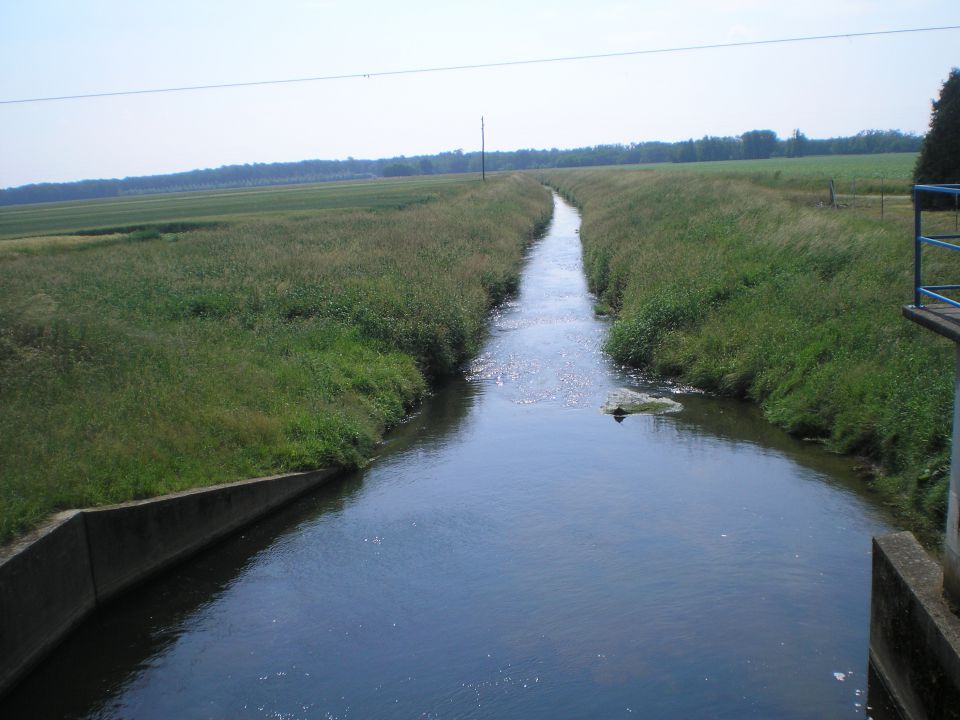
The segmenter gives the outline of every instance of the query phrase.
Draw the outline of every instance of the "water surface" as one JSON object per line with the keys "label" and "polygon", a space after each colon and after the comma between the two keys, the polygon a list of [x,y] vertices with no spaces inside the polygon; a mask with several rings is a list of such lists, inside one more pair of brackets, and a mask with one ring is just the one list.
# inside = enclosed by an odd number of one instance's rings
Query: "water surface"
{"label": "water surface", "polygon": [[[891,528],[853,473],[850,462],[789,438],[764,422],[753,407],[647,382],[618,370],[600,350],[607,325],[594,317],[582,270],[576,212],[558,199],[552,229],[530,252],[519,296],[494,314],[489,342],[464,378],[450,383],[392,436],[373,466],[301,501],[97,614],[9,699],[3,717],[184,718],[829,718],[862,716],[865,701],[871,535]],[[678,415],[627,417],[621,424],[598,411],[608,392],[621,386],[674,395],[685,407]]]}

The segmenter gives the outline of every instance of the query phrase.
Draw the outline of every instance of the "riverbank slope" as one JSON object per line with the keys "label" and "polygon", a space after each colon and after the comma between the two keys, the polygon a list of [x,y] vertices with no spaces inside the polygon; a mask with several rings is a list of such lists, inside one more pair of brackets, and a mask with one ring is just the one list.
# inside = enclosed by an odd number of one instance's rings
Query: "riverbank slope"
{"label": "riverbank slope", "polygon": [[396,424],[427,390],[430,379],[450,372],[479,348],[489,308],[516,287],[524,248],[550,217],[550,194],[531,177],[500,176],[483,183],[466,179],[389,206],[390,186],[370,182],[368,203],[354,200],[352,208],[300,202],[295,210],[252,215],[186,232],[121,228],[109,243],[77,243],[44,240],[0,247],[0,448],[0,544],[11,541],[57,510],[114,503],[251,477],[334,466],[362,465],[387,427]]}
{"label": "riverbank slope", "polygon": [[[952,396],[952,346],[900,318],[900,305],[910,301],[912,282],[912,231],[905,217],[888,213],[886,220],[853,211],[818,207],[802,196],[764,186],[749,178],[613,169],[549,172],[542,177],[583,210],[584,267],[601,307],[617,315],[607,346],[614,359],[718,393],[749,398],[760,404],[768,419],[798,436],[825,443],[831,450],[868,457],[876,466],[871,481],[925,538],[935,537],[945,509]],[[960,277],[955,259],[940,253],[924,263],[931,277]]]}

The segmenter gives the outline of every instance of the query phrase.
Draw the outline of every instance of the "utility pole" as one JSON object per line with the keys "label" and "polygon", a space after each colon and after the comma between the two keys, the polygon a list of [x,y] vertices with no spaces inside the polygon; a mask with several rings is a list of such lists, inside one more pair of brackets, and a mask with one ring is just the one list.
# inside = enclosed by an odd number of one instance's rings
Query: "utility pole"
{"label": "utility pole", "polygon": [[481,115],[481,157],[482,177],[482,181],[486,182],[485,181],[485,138],[484,119]]}

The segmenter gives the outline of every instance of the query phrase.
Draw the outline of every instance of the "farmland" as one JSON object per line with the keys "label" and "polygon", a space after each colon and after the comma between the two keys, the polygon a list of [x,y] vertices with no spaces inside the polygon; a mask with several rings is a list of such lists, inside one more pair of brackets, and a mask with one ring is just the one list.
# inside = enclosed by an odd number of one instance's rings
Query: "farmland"
{"label": "farmland", "polygon": [[917,157],[917,153],[888,153],[873,155],[844,155],[789,158],[781,157],[762,160],[733,160],[727,161],[661,164],[631,167],[628,171],[639,169],[661,172],[672,172],[741,179],[748,179],[758,185],[790,191],[810,191],[825,195],[830,178],[834,180],[837,192],[851,195],[854,186],[859,193],[880,193],[881,189],[890,194],[908,194],[910,186],[913,168]]}
{"label": "farmland", "polygon": [[444,176],[435,178],[408,180],[383,180],[375,182],[329,183],[251,189],[145,195],[105,199],[0,207],[0,239],[94,231],[177,223],[210,224],[233,221],[253,216],[289,219],[291,215],[305,217],[314,213],[347,208],[400,208],[458,194],[462,176]]}
{"label": "farmland", "polygon": [[[319,467],[363,465],[386,428],[398,423],[428,390],[430,379],[451,372],[478,348],[489,307],[516,287],[523,249],[550,214],[550,195],[530,177],[501,176],[484,183],[458,178],[278,188],[6,208],[0,216],[0,325],[0,543],[8,541],[59,509],[115,502],[270,473]],[[80,235],[94,228],[104,235]]]}

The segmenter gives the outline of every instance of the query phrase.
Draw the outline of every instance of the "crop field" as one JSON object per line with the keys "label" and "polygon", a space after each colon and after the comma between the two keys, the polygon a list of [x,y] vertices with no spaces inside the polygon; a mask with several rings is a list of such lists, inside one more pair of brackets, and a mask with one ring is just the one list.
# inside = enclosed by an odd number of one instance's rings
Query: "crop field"
{"label": "crop field", "polygon": [[[524,248],[550,217],[551,195],[531,177],[501,175],[481,184],[477,179],[404,180],[63,204],[47,219],[47,206],[22,207],[15,223],[3,209],[7,232],[49,235],[0,241],[0,538],[7,543],[57,510],[135,499],[193,487],[287,471],[366,463],[385,429],[399,422],[428,389],[430,379],[452,372],[479,348],[490,307],[516,288]],[[54,228],[122,227],[124,231],[93,237],[57,232]],[[219,224],[193,228],[170,225],[213,217]]]}
{"label": "crop field", "polygon": [[667,163],[652,165],[630,166],[621,169],[626,172],[645,171],[688,173],[709,176],[725,176],[734,178],[749,179],[756,184],[790,190],[812,191],[826,194],[829,180],[834,179],[837,193],[852,194],[855,181],[857,193],[879,193],[882,189],[889,194],[909,194],[912,174],[917,153],[889,153],[872,155],[820,156],[685,163]]}
{"label": "crop field", "polygon": [[71,235],[79,231],[106,231],[116,228],[226,222],[254,215],[286,218],[292,215],[304,217],[324,210],[354,208],[398,208],[442,198],[457,193],[464,176],[440,176],[424,178],[335,183],[150,195],[0,207],[0,239],[45,235]]}
{"label": "crop field", "polygon": [[[837,451],[864,456],[878,468],[873,485],[899,507],[914,529],[930,538],[942,527],[949,462],[953,356],[950,344],[900,317],[900,307],[912,300],[912,213],[894,211],[881,220],[873,208],[832,208],[799,201],[796,194],[756,182],[753,172],[740,176],[703,171],[655,171],[638,169],[590,169],[544,173],[544,178],[581,207],[585,270],[599,301],[616,317],[607,346],[614,359],[721,394],[750,398],[760,404],[768,419],[798,436],[820,442]],[[947,251],[928,250],[924,262],[925,282],[960,282],[960,257]],[[953,212],[927,212],[924,227],[953,231],[956,218]]]}

